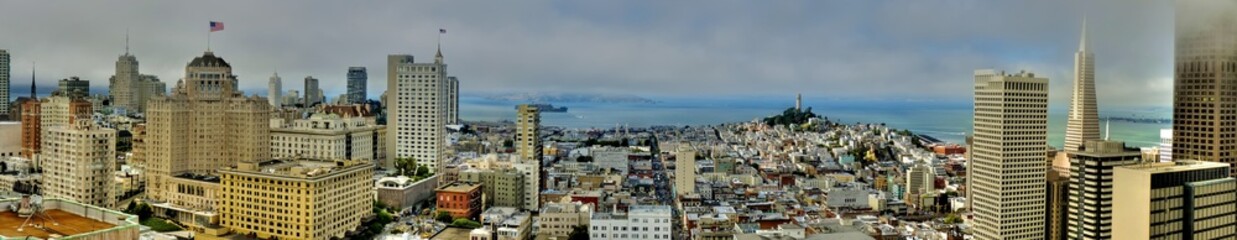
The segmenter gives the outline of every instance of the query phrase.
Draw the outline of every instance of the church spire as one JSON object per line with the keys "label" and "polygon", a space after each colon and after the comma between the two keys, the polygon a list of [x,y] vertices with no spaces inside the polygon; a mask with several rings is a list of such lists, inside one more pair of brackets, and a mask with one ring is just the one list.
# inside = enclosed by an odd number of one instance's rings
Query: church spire
{"label": "church spire", "polygon": [[441,51],[441,44],[439,44],[437,52],[435,56],[435,63],[440,64],[444,63],[443,62],[443,55]]}
{"label": "church spire", "polygon": [[31,85],[31,89],[30,98],[33,99],[37,100],[36,90],[36,88],[37,90],[35,78],[36,79],[35,75],[37,71],[37,64],[33,62],[32,63],[32,72]]}

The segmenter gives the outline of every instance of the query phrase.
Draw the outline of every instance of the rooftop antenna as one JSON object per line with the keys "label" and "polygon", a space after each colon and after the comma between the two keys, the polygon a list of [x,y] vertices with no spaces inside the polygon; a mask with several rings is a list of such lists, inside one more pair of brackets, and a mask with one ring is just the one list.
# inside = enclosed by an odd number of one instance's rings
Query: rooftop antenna
{"label": "rooftop antenna", "polygon": [[125,56],[130,55],[129,34],[129,30],[130,29],[126,28],[125,49]]}

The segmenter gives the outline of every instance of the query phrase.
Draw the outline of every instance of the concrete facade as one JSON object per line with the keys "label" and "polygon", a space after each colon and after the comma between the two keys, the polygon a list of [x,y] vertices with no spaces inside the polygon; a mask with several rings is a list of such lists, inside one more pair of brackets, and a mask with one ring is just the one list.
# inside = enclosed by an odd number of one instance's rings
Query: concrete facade
{"label": "concrete facade", "polygon": [[282,119],[270,119],[271,143],[270,147],[271,157],[279,159],[300,157],[326,159],[339,159],[368,160],[378,162],[385,161],[385,142],[386,127],[374,124],[371,118],[359,117],[342,117],[338,115],[329,113],[315,113],[307,119],[298,119],[286,124]]}
{"label": "concrete facade", "polygon": [[113,207],[115,201],[111,195],[113,171],[116,167],[115,154],[116,130],[96,126],[87,120],[83,120],[71,126],[56,126],[48,129],[42,137],[44,151],[40,154],[44,171],[42,187],[43,191],[48,197],[65,199],[102,207]]}
{"label": "concrete facade", "polygon": [[992,70],[976,70],[975,75],[974,120],[974,143],[972,153],[972,174],[967,176],[973,180],[973,204],[975,238],[980,240],[1001,239],[1043,239],[1045,189],[1043,183],[1046,173],[1048,79],[1037,77],[1031,73],[1006,74]]}
{"label": "concrete facade", "polygon": [[1112,209],[1120,209],[1112,213],[1112,239],[1233,239],[1237,230],[1237,179],[1228,176],[1230,172],[1228,164],[1200,161],[1178,161],[1174,162],[1142,163],[1114,168]]}
{"label": "concrete facade", "polygon": [[363,160],[325,160],[296,159],[292,160],[272,160],[260,162],[243,162],[232,168],[224,168],[219,171],[223,188],[219,205],[220,225],[237,234],[253,234],[264,239],[275,237],[279,239],[344,239],[346,233],[358,227],[371,212],[374,191],[372,179],[374,163]]}
{"label": "concrete facade", "polygon": [[1203,0],[1181,0],[1175,2],[1175,42],[1173,130],[1172,159],[1197,160],[1227,163],[1230,167],[1237,163],[1237,155],[1232,152],[1237,146],[1237,125],[1231,122],[1237,118],[1237,111],[1232,110],[1237,104],[1237,88],[1230,87],[1237,79],[1237,74],[1232,74],[1237,68],[1232,59],[1237,58],[1237,45],[1231,43],[1237,37],[1237,15],[1231,14],[1231,3],[1221,3]]}
{"label": "concrete facade", "polygon": [[442,62],[441,53],[433,63],[415,63],[412,55],[388,55],[387,80],[390,101],[384,102],[386,106],[388,134],[387,156],[391,158],[414,158],[419,165],[423,165],[440,173],[445,159],[445,134],[446,115],[444,111],[447,101],[443,94],[448,66]]}

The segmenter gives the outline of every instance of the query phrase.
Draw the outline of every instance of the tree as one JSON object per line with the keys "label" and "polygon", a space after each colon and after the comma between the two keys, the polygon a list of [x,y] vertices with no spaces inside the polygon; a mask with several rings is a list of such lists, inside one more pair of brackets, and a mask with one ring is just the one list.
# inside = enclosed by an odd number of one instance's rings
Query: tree
{"label": "tree", "polygon": [[438,217],[434,218],[440,222],[447,223],[451,223],[454,219],[452,215],[449,212],[445,211],[439,211],[437,216]]}
{"label": "tree", "polygon": [[478,228],[482,226],[481,223],[464,218],[457,218],[452,221],[451,226],[465,228],[473,229]]}
{"label": "tree", "polygon": [[577,226],[573,227],[573,230],[570,235],[568,240],[588,240],[589,238],[588,228],[584,226]]}

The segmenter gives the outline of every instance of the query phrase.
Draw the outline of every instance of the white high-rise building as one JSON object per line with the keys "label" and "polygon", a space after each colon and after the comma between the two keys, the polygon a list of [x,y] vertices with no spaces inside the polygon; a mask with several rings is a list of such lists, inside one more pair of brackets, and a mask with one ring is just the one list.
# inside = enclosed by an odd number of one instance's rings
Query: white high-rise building
{"label": "white high-rise building", "polygon": [[[907,171],[907,194],[916,196],[916,197],[926,194],[933,194],[935,191],[935,182],[936,174],[933,168],[922,162],[918,162]],[[916,202],[918,202],[917,197]]]}
{"label": "white high-rise building", "polygon": [[695,160],[696,152],[688,143],[680,146],[675,155],[675,190],[678,195],[685,195],[695,192],[696,175]]}
{"label": "white high-rise building", "polygon": [[443,95],[447,73],[447,66],[442,60],[441,50],[432,63],[415,63],[412,55],[388,55],[387,86],[392,95],[388,96],[390,101],[386,106],[388,134],[388,157],[393,159],[402,158],[413,158],[418,163],[440,172],[445,154],[443,150],[445,143],[446,99]]}
{"label": "white high-rise building", "polygon": [[104,207],[114,207],[114,200],[111,193],[115,160],[115,152],[116,130],[96,126],[88,120],[80,120],[71,126],[59,125],[46,130],[42,142],[43,150],[41,154],[44,169],[42,189],[48,197],[67,199],[82,203]]}
{"label": "white high-rise building", "polygon": [[1160,131],[1159,156],[1159,162],[1171,162],[1173,157],[1172,151],[1173,141],[1173,129],[1161,129]]}
{"label": "white high-rise building", "polygon": [[524,205],[521,209],[532,211],[536,211],[540,209],[540,184],[541,180],[540,176],[541,166],[540,161],[522,161],[511,164],[517,171],[524,175],[523,200]]}
{"label": "white high-rise building", "polygon": [[[10,97],[11,65],[10,54],[4,49],[0,49],[0,104],[0,115],[8,114],[10,110],[10,106],[9,101]],[[11,119],[17,119],[21,116],[10,116]]]}
{"label": "white high-rise building", "polygon": [[1045,224],[1044,209],[1046,171],[1048,80],[1027,72],[1012,74],[990,70],[976,70],[975,75],[974,111],[972,157],[973,197],[973,207],[975,238],[981,240],[1042,239]]}
{"label": "white high-rise building", "polygon": [[275,108],[280,108],[282,105],[282,82],[280,77],[275,72],[270,78],[268,84],[268,94],[267,98],[271,106]]}
{"label": "white high-rise building", "polygon": [[1099,124],[1098,110],[1095,92],[1094,63],[1093,53],[1087,51],[1086,30],[1086,24],[1084,19],[1079,48],[1075,55],[1074,85],[1067,120],[1067,126],[1064,147],[1064,151],[1077,151],[1087,140],[1101,140]]}

